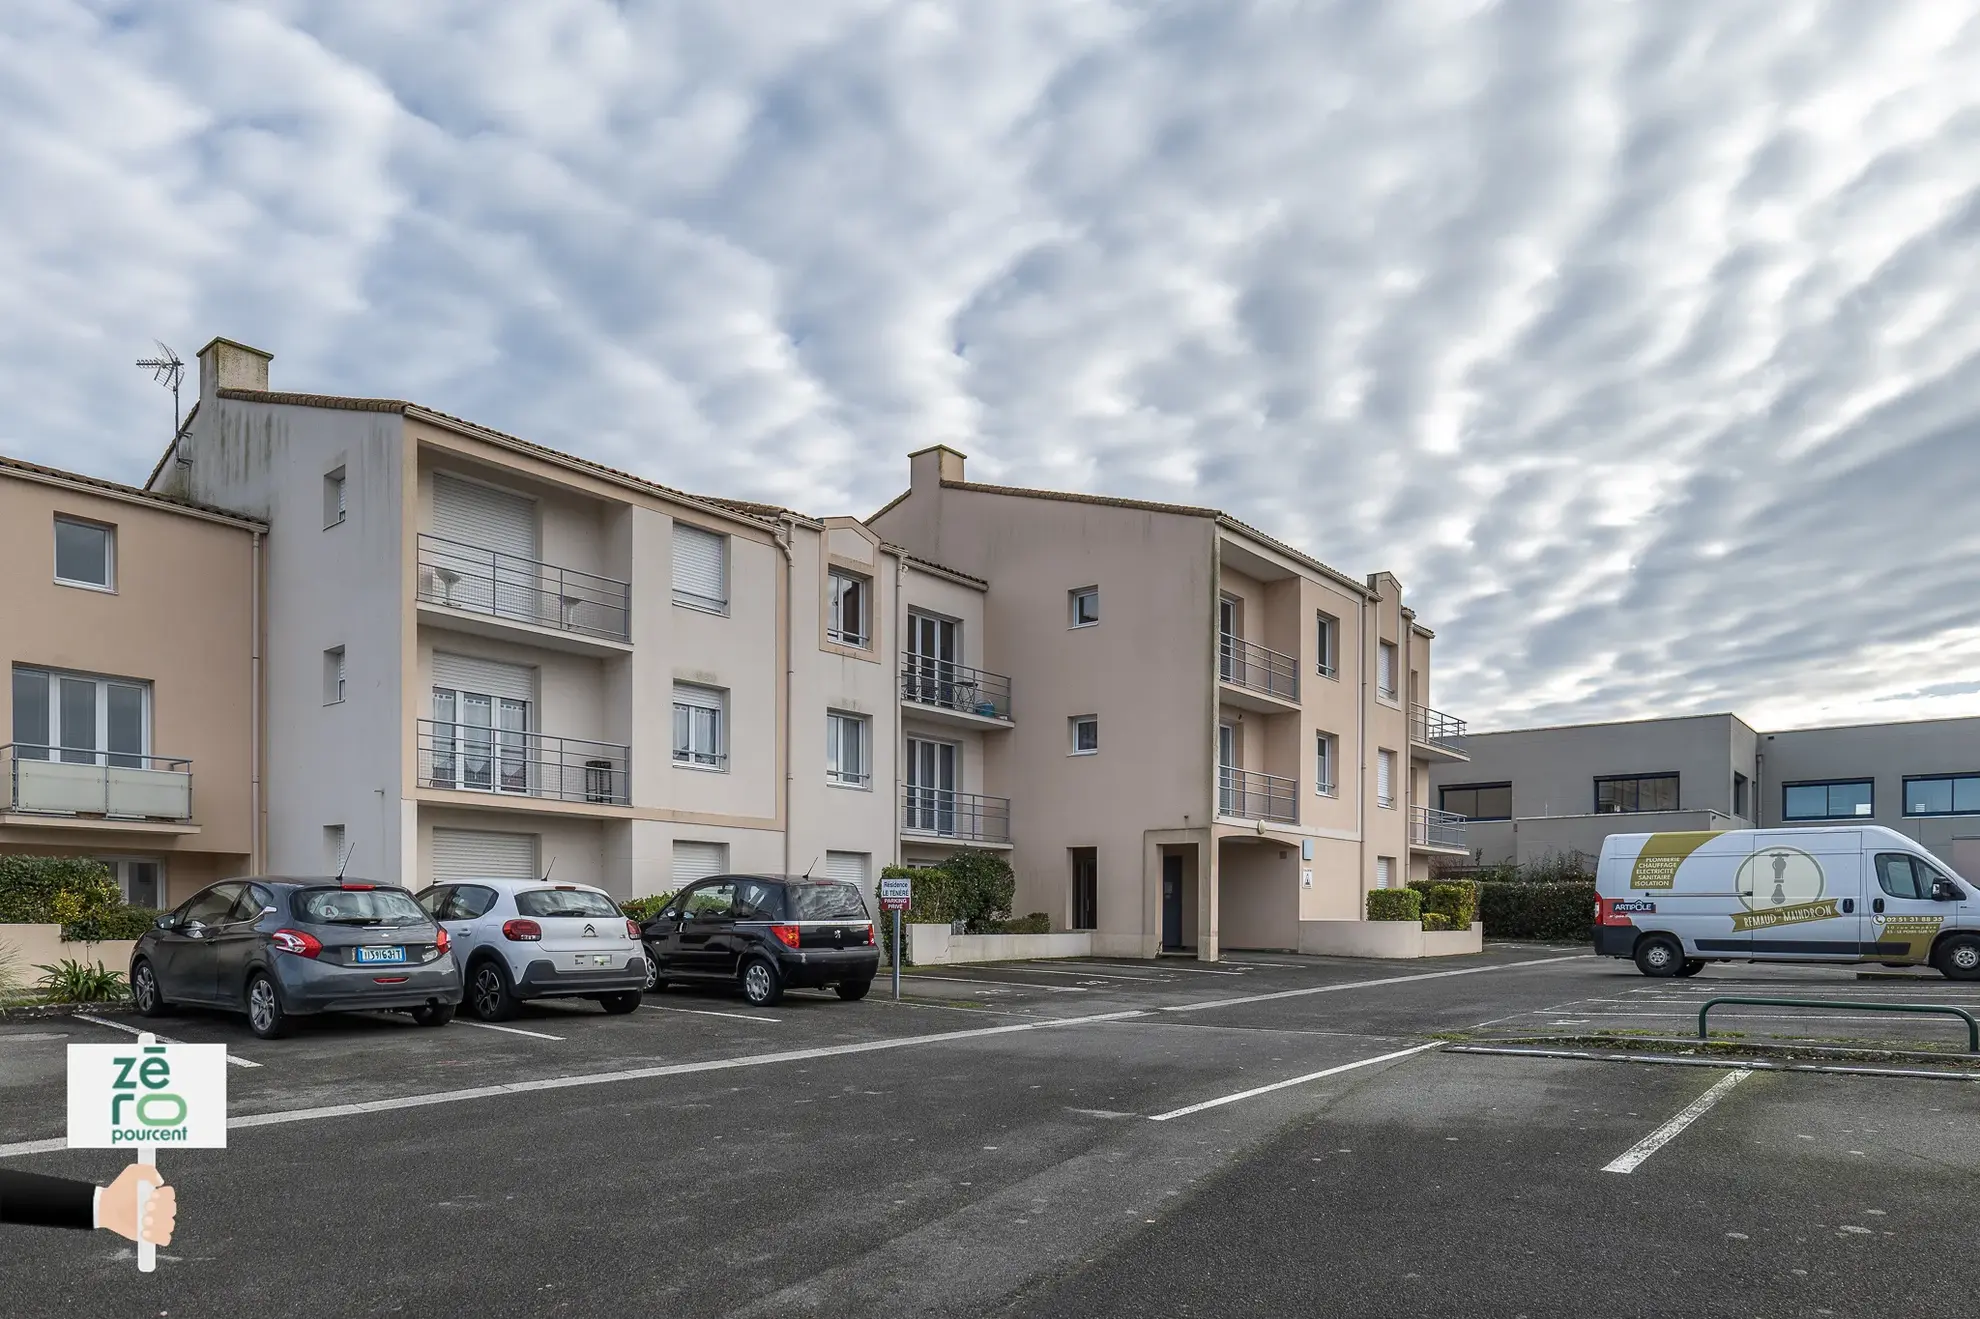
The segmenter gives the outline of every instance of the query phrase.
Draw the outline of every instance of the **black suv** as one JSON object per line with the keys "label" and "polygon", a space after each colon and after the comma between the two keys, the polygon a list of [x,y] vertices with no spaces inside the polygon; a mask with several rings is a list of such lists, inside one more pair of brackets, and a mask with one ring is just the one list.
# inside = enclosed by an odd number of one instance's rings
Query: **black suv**
{"label": "black suv", "polygon": [[834,987],[841,998],[853,1001],[865,997],[877,972],[879,959],[874,924],[857,886],[838,880],[734,874],[706,878],[685,888],[640,928],[648,964],[648,990],[661,990],[670,981],[726,981],[738,984],[749,1003],[763,1007],[777,1001],[785,989]]}

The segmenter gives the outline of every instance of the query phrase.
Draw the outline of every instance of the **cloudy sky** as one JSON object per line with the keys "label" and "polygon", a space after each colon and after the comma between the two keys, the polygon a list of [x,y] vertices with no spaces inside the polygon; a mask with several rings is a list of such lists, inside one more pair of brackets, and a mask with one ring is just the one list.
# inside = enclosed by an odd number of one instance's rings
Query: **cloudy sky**
{"label": "cloudy sky", "polygon": [[1434,701],[1481,727],[1735,708],[1762,726],[1980,713],[1980,7],[1967,1],[1351,0],[920,0],[581,0],[268,3],[5,0],[0,35],[0,452],[140,482],[169,434],[170,400],[132,363],[161,338],[186,356],[216,333],[271,349],[276,387],[404,397],[687,488],[864,515],[902,489],[909,449],[940,440],[968,451],[973,478],[1219,505],[1354,574],[1395,570],[1440,641]]}

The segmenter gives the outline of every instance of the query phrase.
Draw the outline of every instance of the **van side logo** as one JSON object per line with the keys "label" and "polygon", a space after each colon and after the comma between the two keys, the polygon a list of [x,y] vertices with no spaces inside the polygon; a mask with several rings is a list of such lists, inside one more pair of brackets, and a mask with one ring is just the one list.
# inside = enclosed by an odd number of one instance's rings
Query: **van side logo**
{"label": "van side logo", "polygon": [[1832,919],[1839,915],[1837,899],[1824,899],[1826,876],[1816,856],[1795,847],[1776,845],[1759,848],[1740,866],[1735,879],[1735,889],[1746,912],[1732,915],[1734,931],[1741,932]]}

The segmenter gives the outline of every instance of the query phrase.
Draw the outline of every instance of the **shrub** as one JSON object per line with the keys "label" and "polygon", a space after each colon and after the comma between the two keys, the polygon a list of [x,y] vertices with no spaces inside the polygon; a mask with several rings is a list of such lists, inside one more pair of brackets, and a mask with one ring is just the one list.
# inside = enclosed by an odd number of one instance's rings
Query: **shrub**
{"label": "shrub", "polygon": [[0,942],[0,1003],[19,994],[21,987],[18,978],[18,955],[12,947]]}
{"label": "shrub", "polygon": [[1458,930],[1468,929],[1478,915],[1478,885],[1470,881],[1445,881],[1430,883],[1424,895],[1423,908],[1426,918],[1433,913],[1445,919],[1447,928]]}
{"label": "shrub", "polygon": [[1428,931],[1447,931],[1455,928],[1449,917],[1442,913],[1436,912],[1423,912],[1421,919],[1422,928]]}
{"label": "shrub", "polygon": [[105,912],[69,921],[63,925],[62,938],[67,941],[98,942],[109,940],[135,940],[152,928],[162,913],[156,909],[120,906]]}
{"label": "shrub", "polygon": [[636,922],[644,922],[656,915],[675,895],[678,890],[672,890],[662,893],[626,900],[619,903],[620,908],[626,916]]}
{"label": "shrub", "polygon": [[1047,913],[1035,912],[1022,917],[996,922],[990,933],[1032,935],[1052,933],[1051,917]]}
{"label": "shrub", "polygon": [[44,974],[38,986],[44,1001],[54,1003],[92,1003],[118,1000],[125,997],[124,977],[121,972],[107,969],[100,961],[88,967],[71,959],[66,959],[57,964],[36,966]]}
{"label": "shrub", "polygon": [[997,853],[975,849],[961,849],[939,867],[953,880],[955,909],[951,919],[965,921],[969,933],[989,933],[995,924],[1010,917],[1015,896],[1015,875],[1009,861]]}
{"label": "shrub", "polygon": [[102,863],[86,858],[0,855],[0,923],[69,923],[97,915],[121,905],[120,893],[109,871]]}
{"label": "shrub", "polygon": [[1488,937],[1503,939],[1587,940],[1596,899],[1594,883],[1549,883],[1519,881],[1480,883],[1479,910]]}
{"label": "shrub", "polygon": [[1421,919],[1421,896],[1410,887],[1396,889],[1378,889],[1369,891],[1367,895],[1367,918],[1372,921],[1417,921]]}

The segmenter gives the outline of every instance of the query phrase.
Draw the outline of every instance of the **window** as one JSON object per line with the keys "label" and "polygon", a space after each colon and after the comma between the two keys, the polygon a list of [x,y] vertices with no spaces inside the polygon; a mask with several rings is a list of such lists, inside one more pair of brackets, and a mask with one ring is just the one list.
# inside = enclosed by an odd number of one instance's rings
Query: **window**
{"label": "window", "polygon": [[730,916],[735,906],[736,880],[723,879],[701,885],[685,895],[681,910],[686,919],[716,919]]}
{"label": "window", "polygon": [[710,612],[726,613],[728,609],[727,578],[727,536],[676,520],[673,525],[673,603]]}
{"label": "window", "polygon": [[341,465],[324,476],[323,503],[324,526],[326,530],[341,524],[346,520],[346,468]]}
{"label": "window", "polygon": [[346,837],[345,825],[340,824],[323,826],[323,855],[326,875],[335,875],[339,873],[345,859]]}
{"label": "window", "polygon": [[346,650],[342,645],[325,650],[324,655],[324,705],[344,702],[346,694]]}
{"label": "window", "polygon": [[1381,640],[1378,644],[1378,696],[1393,701],[1397,696],[1397,646],[1393,643]]}
{"label": "window", "polygon": [[834,568],[829,574],[827,634],[830,641],[849,646],[864,648],[869,645],[870,637],[868,628],[870,583],[868,579]]}
{"label": "window", "polygon": [[59,583],[108,591],[114,590],[114,527],[58,516],[54,520],[55,552],[55,580]]}
{"label": "window", "polygon": [[704,769],[721,769],[726,767],[725,731],[726,693],[719,689],[676,683],[674,695],[673,761],[678,765]]}
{"label": "window", "polygon": [[682,839],[673,842],[671,876],[675,886],[682,887],[697,880],[722,873],[729,868],[728,843]]}
{"label": "window", "polygon": [[158,908],[164,895],[161,877],[163,867],[161,862],[155,859],[98,858],[109,871],[127,905],[142,908]]}
{"label": "window", "polygon": [[1337,751],[1337,742],[1335,736],[1326,732],[1317,732],[1316,737],[1316,790],[1319,794],[1331,796],[1337,793],[1337,780],[1335,770]]}
{"label": "window", "polygon": [[1338,619],[1319,611],[1316,615],[1316,670],[1322,677],[1337,678]]}
{"label": "window", "polygon": [[1378,855],[1376,869],[1376,888],[1381,889],[1388,889],[1393,885],[1394,864],[1394,858]]}
{"label": "window", "polygon": [[845,786],[865,788],[871,785],[870,750],[870,722],[866,717],[838,712],[827,712],[827,778],[829,783]]}
{"label": "window", "polygon": [[1679,777],[1675,774],[1607,777],[1595,779],[1595,812],[1599,814],[1674,811],[1679,808]]}
{"label": "window", "polygon": [[1440,809],[1473,820],[1510,820],[1512,816],[1512,786],[1509,782],[1500,784],[1451,785],[1440,788]]}
{"label": "window", "polygon": [[859,894],[865,889],[872,856],[867,852],[828,851],[824,859],[824,876],[841,883],[801,887],[794,890],[794,905],[804,912],[800,919],[837,919],[842,917],[859,918],[865,915]]}
{"label": "window", "polygon": [[530,790],[530,704],[526,700],[435,685],[432,690],[433,713],[430,786],[471,791],[494,791],[527,794]]}
{"label": "window", "polygon": [[1894,898],[1933,901],[1937,886],[1945,877],[1921,858],[1905,853],[1881,853],[1876,856],[1876,868],[1880,886],[1885,893]]}
{"label": "window", "polygon": [[1783,819],[1793,821],[1821,820],[1866,817],[1873,815],[1874,790],[1872,780],[1790,783],[1783,786]]}
{"label": "window", "polygon": [[1097,928],[1097,849],[1092,847],[1069,848],[1072,873],[1072,915],[1071,928],[1075,930],[1092,930]]}
{"label": "window", "polygon": [[1745,775],[1735,772],[1733,778],[1733,814],[1743,819],[1751,819],[1749,808],[1750,804],[1750,782]]}
{"label": "window", "polygon": [[1394,790],[1395,753],[1391,750],[1381,748],[1378,752],[1377,801],[1379,807],[1392,808],[1396,805]]}
{"label": "window", "polygon": [[1070,720],[1072,755],[1097,753],[1098,745],[1098,723],[1097,716],[1079,716]]}
{"label": "window", "polygon": [[136,769],[148,767],[151,692],[149,684],[88,675],[15,667],[12,676],[14,754],[18,760],[57,760],[68,764],[99,765]]}
{"label": "window", "polygon": [[1980,813],[1980,772],[1930,777],[1906,778],[1903,783],[1903,814],[1907,816],[1958,815]]}
{"label": "window", "polygon": [[1077,589],[1069,593],[1069,608],[1070,626],[1076,628],[1094,625],[1099,621],[1099,588],[1095,586]]}

